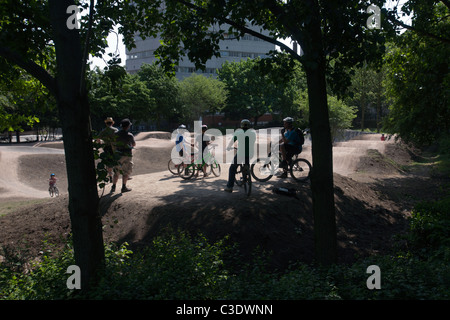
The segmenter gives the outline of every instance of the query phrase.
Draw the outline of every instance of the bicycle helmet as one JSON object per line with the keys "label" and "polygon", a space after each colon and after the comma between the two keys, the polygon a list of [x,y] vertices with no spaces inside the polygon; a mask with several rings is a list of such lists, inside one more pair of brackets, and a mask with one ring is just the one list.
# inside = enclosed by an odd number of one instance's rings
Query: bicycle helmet
{"label": "bicycle helmet", "polygon": [[53,173],[51,173],[50,176],[55,176],[55,174]]}
{"label": "bicycle helmet", "polygon": [[249,120],[247,119],[243,119],[241,122],[241,128],[246,129],[248,129],[249,128],[251,124]]}
{"label": "bicycle helmet", "polygon": [[186,126],[184,124],[180,124],[182,125],[179,125],[178,129],[186,129]]}
{"label": "bicycle helmet", "polygon": [[295,120],[291,117],[287,117],[283,119],[283,122],[286,122],[291,123]]}
{"label": "bicycle helmet", "polygon": [[208,129],[208,126],[206,125],[202,125],[202,129]]}

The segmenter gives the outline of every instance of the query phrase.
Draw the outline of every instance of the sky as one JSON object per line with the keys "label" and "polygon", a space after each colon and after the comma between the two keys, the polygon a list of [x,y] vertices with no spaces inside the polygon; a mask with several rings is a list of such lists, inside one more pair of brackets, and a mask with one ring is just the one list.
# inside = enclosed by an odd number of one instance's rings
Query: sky
{"label": "sky", "polygon": [[[104,55],[106,61],[109,58],[108,53],[119,53],[121,60],[122,60],[120,65],[125,66],[126,56],[124,43],[123,45],[123,36],[117,33],[117,28],[115,28],[115,33],[110,33],[110,34],[107,39],[108,43],[108,47]],[[91,56],[89,61],[93,63],[94,65],[100,67],[98,68],[103,69],[106,65],[106,64],[103,59],[98,58],[94,58]]]}

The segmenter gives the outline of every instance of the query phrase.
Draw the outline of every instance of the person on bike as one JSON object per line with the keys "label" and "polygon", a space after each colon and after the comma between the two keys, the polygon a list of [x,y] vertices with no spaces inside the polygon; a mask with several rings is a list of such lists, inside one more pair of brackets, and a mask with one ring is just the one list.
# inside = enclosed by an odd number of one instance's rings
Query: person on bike
{"label": "person on bike", "polygon": [[99,143],[103,143],[103,148],[104,156],[103,160],[106,162],[106,166],[110,182],[112,182],[114,162],[115,162],[114,153],[113,147],[115,139],[115,135],[118,131],[118,128],[113,127],[114,121],[112,117],[108,117],[104,120],[106,127],[99,133],[97,141]]}
{"label": "person on bike", "polygon": [[113,184],[110,192],[115,192],[117,182],[119,178],[120,172],[122,175],[122,186],[121,193],[127,192],[132,190],[125,186],[132,172],[133,167],[132,156],[132,150],[136,145],[134,137],[132,133],[128,132],[132,124],[129,119],[124,119],[121,123],[121,129],[116,133],[115,148],[116,152],[119,156],[118,165],[114,169]]}
{"label": "person on bike", "polygon": [[253,157],[254,153],[254,147],[256,140],[256,132],[253,130],[249,130],[251,125],[250,121],[247,119],[243,119],[240,125],[240,129],[236,130],[232,138],[227,147],[227,150],[231,150],[235,142],[238,141],[238,145],[237,152],[229,169],[229,173],[228,180],[226,187],[224,191],[232,193],[233,189],[235,180],[236,171],[239,163],[249,164],[249,160]]}
{"label": "person on bike", "polygon": [[49,192],[51,188],[54,187],[57,181],[57,179],[54,173],[52,173],[50,174],[49,183]]}
{"label": "person on bike", "polygon": [[282,157],[282,161],[280,165],[283,169],[283,173],[279,178],[287,178],[287,170],[288,164],[291,160],[294,155],[301,153],[304,140],[301,131],[293,126],[293,121],[294,121],[292,117],[287,117],[283,119],[283,125],[284,127],[281,131],[280,149]]}
{"label": "person on bike", "polygon": [[[209,176],[206,172],[208,165],[204,160],[204,152],[207,147],[210,143],[210,137],[207,135],[205,135],[206,130],[208,129],[208,125],[202,125],[202,133],[196,137],[195,142],[197,145],[199,151],[199,153],[201,149],[202,163],[202,168],[204,176],[205,177]],[[197,170],[196,177],[198,177],[198,172]],[[192,147],[194,147],[194,144],[191,144]]]}
{"label": "person on bike", "polygon": [[184,134],[186,130],[186,126],[183,124],[182,124],[178,127],[177,131],[177,135],[175,141],[176,147],[176,151],[180,154],[178,155],[182,158],[184,154],[184,150],[186,149],[185,144],[185,139]]}

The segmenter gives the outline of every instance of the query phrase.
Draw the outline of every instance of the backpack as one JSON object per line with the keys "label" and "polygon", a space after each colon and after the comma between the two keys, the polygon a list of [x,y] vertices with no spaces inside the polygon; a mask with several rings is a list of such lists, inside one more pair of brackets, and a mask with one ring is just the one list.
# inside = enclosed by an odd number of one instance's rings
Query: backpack
{"label": "backpack", "polygon": [[296,128],[296,130],[300,139],[300,145],[302,146],[304,144],[305,140],[304,135],[302,130],[298,128]]}

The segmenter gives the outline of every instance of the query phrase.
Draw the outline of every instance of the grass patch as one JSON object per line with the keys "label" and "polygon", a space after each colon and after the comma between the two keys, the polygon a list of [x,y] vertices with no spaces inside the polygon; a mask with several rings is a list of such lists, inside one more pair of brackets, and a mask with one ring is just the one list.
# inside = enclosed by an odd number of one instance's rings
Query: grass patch
{"label": "grass patch", "polygon": [[45,198],[43,199],[13,199],[15,200],[7,199],[3,200],[5,201],[0,201],[0,217],[14,212],[21,208],[42,203],[46,201],[48,201],[49,200]]}

